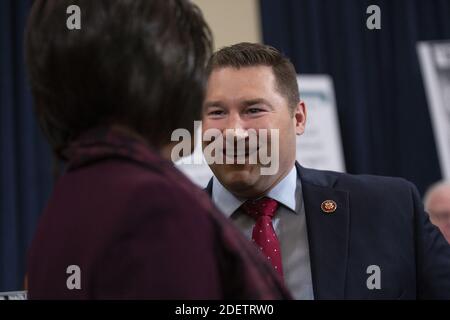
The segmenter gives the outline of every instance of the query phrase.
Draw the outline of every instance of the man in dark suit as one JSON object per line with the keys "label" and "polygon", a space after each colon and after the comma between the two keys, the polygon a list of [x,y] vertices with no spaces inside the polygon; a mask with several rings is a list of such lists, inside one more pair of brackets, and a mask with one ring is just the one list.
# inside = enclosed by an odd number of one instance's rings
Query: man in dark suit
{"label": "man in dark suit", "polygon": [[[268,165],[263,163],[209,162],[214,176],[206,188],[216,205],[253,241],[283,279],[296,299],[450,299],[450,248],[437,228],[432,225],[425,214],[416,188],[404,179],[348,174],[303,168],[296,161],[296,136],[304,133],[306,121],[306,106],[300,101],[295,69],[292,64],[274,48],[258,44],[240,43],[220,50],[213,55],[208,66],[209,77],[203,113],[203,132],[216,128],[223,133],[223,138],[231,135],[234,142],[245,140],[246,151],[242,153],[248,161],[253,152],[249,146],[249,129],[276,129],[280,139],[268,139],[270,145],[276,144],[279,152],[276,174],[263,175],[261,170]],[[226,159],[228,150],[224,147],[223,155]],[[231,159],[236,159],[237,147]],[[228,134],[226,129],[236,129]]]}

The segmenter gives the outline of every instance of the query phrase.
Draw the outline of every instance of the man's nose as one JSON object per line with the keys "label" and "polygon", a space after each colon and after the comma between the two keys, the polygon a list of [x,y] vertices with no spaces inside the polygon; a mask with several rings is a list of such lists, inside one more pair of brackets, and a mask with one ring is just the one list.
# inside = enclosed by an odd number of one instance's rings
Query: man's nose
{"label": "man's nose", "polygon": [[245,122],[238,113],[234,113],[229,116],[226,131],[225,129],[224,136],[228,138],[226,139],[231,139],[234,141],[247,140],[248,136],[247,127]]}
{"label": "man's nose", "polygon": [[227,128],[225,129],[241,130],[245,130],[245,124],[239,113],[235,112],[231,113],[230,112],[230,116],[228,118]]}

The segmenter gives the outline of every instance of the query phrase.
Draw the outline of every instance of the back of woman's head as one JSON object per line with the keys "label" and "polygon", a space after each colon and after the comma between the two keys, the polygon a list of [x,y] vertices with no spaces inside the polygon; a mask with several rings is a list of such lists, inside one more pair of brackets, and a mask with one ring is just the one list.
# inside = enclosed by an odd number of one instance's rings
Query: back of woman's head
{"label": "back of woman's head", "polygon": [[[205,82],[205,65],[212,51],[211,33],[198,8],[188,0],[35,0],[30,15],[26,32],[26,58],[38,119],[56,154],[61,158],[64,148],[86,130],[97,126],[113,124],[123,125],[142,135],[150,144],[158,148],[169,143],[172,131],[177,128],[193,129],[193,120],[200,118]],[[71,15],[67,10],[73,4],[80,8],[80,29],[68,30],[67,21]]]}

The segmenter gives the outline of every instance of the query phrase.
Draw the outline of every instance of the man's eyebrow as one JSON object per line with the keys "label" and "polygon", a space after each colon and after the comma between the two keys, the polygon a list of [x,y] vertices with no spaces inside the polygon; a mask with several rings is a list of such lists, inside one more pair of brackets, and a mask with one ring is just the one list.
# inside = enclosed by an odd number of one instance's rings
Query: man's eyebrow
{"label": "man's eyebrow", "polygon": [[223,103],[220,101],[207,101],[205,103],[204,101],[204,106],[205,110],[206,108],[215,107],[223,107]]}
{"label": "man's eyebrow", "polygon": [[273,109],[273,106],[266,99],[262,98],[257,98],[253,99],[248,99],[242,102],[242,105],[246,106],[250,106],[258,104],[262,104],[266,105],[271,108]]}

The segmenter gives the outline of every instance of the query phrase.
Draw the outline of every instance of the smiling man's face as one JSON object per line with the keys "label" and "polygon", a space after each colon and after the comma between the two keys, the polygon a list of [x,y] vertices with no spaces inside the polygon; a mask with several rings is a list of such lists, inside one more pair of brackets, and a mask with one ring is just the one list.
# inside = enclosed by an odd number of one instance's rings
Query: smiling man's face
{"label": "smiling man's face", "polygon": [[[279,170],[273,175],[261,175],[261,164],[214,164],[210,165],[214,174],[222,184],[231,192],[237,196],[246,198],[257,197],[266,193],[284,177],[294,165],[296,153],[296,134],[302,134],[305,128],[306,112],[303,102],[289,108],[287,100],[276,88],[276,80],[271,67],[267,66],[252,66],[243,68],[223,67],[214,69],[209,77],[203,111],[203,132],[209,129],[219,129],[225,137],[225,129],[238,129],[243,131],[251,129],[267,129],[269,143],[279,143]],[[270,129],[279,129],[279,141],[270,141]]]}

